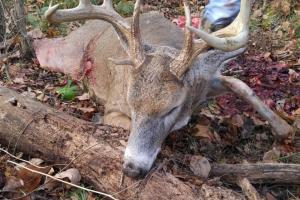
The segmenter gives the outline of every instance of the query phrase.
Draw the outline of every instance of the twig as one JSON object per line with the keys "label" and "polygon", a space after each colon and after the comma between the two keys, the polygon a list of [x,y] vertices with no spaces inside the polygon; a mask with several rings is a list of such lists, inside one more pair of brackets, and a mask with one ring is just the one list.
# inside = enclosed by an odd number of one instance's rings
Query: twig
{"label": "twig", "polygon": [[10,153],[2,148],[0,148],[0,151],[4,152],[6,154],[15,159],[26,163],[31,165],[32,166],[36,167],[37,168],[45,168],[40,166],[35,165],[29,161],[19,158]]}
{"label": "twig", "polygon": [[244,193],[247,197],[250,200],[261,200],[261,198],[256,190],[252,185],[248,179],[246,178],[242,178],[237,181],[237,183],[242,189]]}
{"label": "twig", "polygon": [[118,200],[116,198],[111,195],[101,192],[94,190],[89,189],[72,183],[65,181],[55,177],[48,174],[31,169],[25,166],[23,166],[15,162],[8,160],[7,163],[10,163],[19,167],[25,169],[34,173],[36,173],[47,177],[55,180],[68,185],[81,189],[85,191],[101,195],[107,197],[108,197],[114,200]]}
{"label": "twig", "polygon": [[119,184],[119,188],[121,188],[124,182],[124,176],[125,176],[123,172],[121,172],[121,175]]}
{"label": "twig", "polygon": [[4,66],[4,71],[7,79],[9,83],[13,83],[10,76],[9,72],[8,67],[5,63]]}
{"label": "twig", "polygon": [[4,154],[5,153],[11,157],[17,160],[21,161],[37,168],[44,168],[56,166],[64,166],[68,164],[56,164],[44,166],[43,167],[35,165],[29,161],[25,160],[21,158],[19,158],[15,156],[7,151],[0,147],[0,152],[1,150]]}
{"label": "twig", "polygon": [[[100,144],[95,144],[83,150],[80,154],[75,157],[67,164],[57,173],[61,173],[63,171],[69,166],[77,159],[87,151],[96,146]],[[51,180],[45,181],[44,183],[26,195],[36,192],[34,191],[38,191],[41,188],[47,184],[53,182],[51,181],[55,181],[53,179]]]}

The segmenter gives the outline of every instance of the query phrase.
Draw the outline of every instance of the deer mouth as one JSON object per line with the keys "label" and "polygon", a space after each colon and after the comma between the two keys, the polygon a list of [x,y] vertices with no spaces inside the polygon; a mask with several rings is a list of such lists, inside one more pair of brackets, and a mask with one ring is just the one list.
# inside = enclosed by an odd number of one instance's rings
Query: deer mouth
{"label": "deer mouth", "polygon": [[136,166],[134,163],[130,162],[128,163],[124,163],[123,168],[123,172],[126,176],[134,178],[140,178],[144,177],[147,173],[148,171],[144,169],[141,167]]}
{"label": "deer mouth", "polygon": [[124,157],[123,172],[125,175],[129,177],[139,179],[137,178],[142,178],[148,173],[152,166],[156,158],[158,153],[160,152],[160,148],[157,149],[153,151],[153,153],[146,154],[139,152],[135,153],[135,152],[129,149],[126,149]]}

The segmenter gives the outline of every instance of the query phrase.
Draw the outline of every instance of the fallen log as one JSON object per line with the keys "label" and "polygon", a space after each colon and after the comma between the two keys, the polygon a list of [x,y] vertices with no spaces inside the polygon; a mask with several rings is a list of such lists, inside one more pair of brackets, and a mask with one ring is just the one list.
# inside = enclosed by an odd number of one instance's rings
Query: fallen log
{"label": "fallen log", "polygon": [[251,183],[265,183],[296,184],[300,184],[300,164],[271,163],[256,163],[254,164],[214,164],[213,163],[210,176],[214,176],[221,177],[221,180],[232,183],[237,183],[239,179],[243,178],[247,178]]}
{"label": "fallen log", "polygon": [[82,175],[88,183],[92,184],[97,190],[108,193],[119,199],[139,198],[142,199],[161,199],[162,196],[166,199],[197,199],[196,193],[193,192],[192,188],[170,174],[153,173],[146,181],[138,181],[125,177],[122,186],[120,186],[122,161],[123,152],[125,148],[123,141],[127,138],[127,131],[120,132],[115,128],[107,126],[102,126],[96,127],[95,125],[54,110],[46,106],[27,97],[24,97],[9,89],[0,86],[0,142],[3,147],[9,147],[11,153],[17,149],[31,156],[41,158],[52,163],[65,163],[67,164],[73,160],[72,166],[80,170]]}
{"label": "fallen log", "polygon": [[[212,189],[199,188],[188,185],[176,178],[171,174],[155,172],[143,180],[139,181],[125,177],[120,187],[121,178],[122,158],[128,134],[126,131],[112,127],[106,126],[96,126],[93,124],[73,117],[61,112],[56,111],[39,102],[24,96],[4,87],[0,87],[0,144],[4,147],[9,147],[10,152],[15,152],[16,149],[23,152],[28,155],[40,158],[52,163],[59,164],[63,163],[67,164],[72,161],[72,166],[79,169],[86,182],[92,184],[95,189],[110,194],[119,199],[137,198],[142,199],[199,199],[206,196],[207,191]],[[238,177],[243,174],[245,177],[249,176],[249,181],[270,181],[274,183],[272,170],[277,168],[268,168],[270,171],[261,171],[262,175],[257,171],[250,169],[251,173],[246,173],[244,165],[222,165],[213,165],[211,175],[216,176],[225,177],[229,174],[234,177]],[[276,182],[281,183],[300,183],[299,166],[295,165],[291,171],[290,165],[284,165],[281,169],[281,175],[276,176]],[[224,189],[215,188],[213,190],[224,191]],[[237,181],[229,178],[225,181]]]}

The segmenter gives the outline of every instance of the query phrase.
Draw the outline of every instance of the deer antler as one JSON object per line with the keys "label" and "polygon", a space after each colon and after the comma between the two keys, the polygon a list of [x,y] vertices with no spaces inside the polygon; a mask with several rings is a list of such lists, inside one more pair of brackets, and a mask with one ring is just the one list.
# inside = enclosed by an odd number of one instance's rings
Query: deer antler
{"label": "deer antler", "polygon": [[118,14],[113,8],[112,0],[104,0],[102,5],[100,6],[93,5],[89,0],[80,0],[79,4],[76,8],[60,10],[58,7],[60,5],[50,5],[48,9],[45,14],[45,18],[51,22],[62,22],[79,20],[98,19],[106,21],[112,25],[115,29],[121,41],[123,46],[127,52],[130,57],[131,62],[137,69],[143,62],[145,57],[144,52],[143,45],[140,33],[139,21],[141,0],[137,0],[134,7],[133,20],[131,24]]}
{"label": "deer antler", "polygon": [[[185,36],[183,48],[180,53],[178,57],[172,62],[170,68],[171,72],[179,78],[182,76],[189,67],[191,63],[198,55],[209,47],[213,47],[224,51],[231,51],[236,50],[246,45],[248,39],[249,29],[250,4],[250,0],[241,0],[241,6],[240,11],[236,19],[228,26],[220,30],[210,34],[202,30],[191,27],[191,22],[190,11],[189,6],[186,0],[184,2],[184,4],[186,21]],[[192,41],[192,32],[196,33],[201,39]]]}

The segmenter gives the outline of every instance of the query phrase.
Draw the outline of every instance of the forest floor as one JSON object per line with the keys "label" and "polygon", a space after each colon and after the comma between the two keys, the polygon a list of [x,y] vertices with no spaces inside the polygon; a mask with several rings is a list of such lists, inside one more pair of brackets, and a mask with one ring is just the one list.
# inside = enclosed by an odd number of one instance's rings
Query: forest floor
{"label": "forest floor", "polygon": [[[268,161],[300,164],[300,141],[299,137],[300,123],[300,4],[295,1],[272,1],[264,7],[262,1],[256,1],[253,7],[250,25],[251,34],[248,48],[245,54],[230,62],[224,70],[224,74],[237,77],[247,83],[270,108],[291,124],[298,129],[295,141],[284,144],[277,144],[274,140],[268,124],[245,102],[231,94],[227,94],[205,103],[199,111],[185,128],[170,134],[166,141],[158,158],[158,162],[168,161],[164,169],[188,184],[200,185],[204,182],[195,176],[190,166],[190,160],[204,156],[209,162],[228,163],[240,163],[247,162],[251,163]],[[56,109],[87,121],[98,122],[104,110],[103,106],[95,104],[89,96],[83,89],[82,82],[71,82],[70,78],[60,73],[50,72],[40,68],[37,59],[27,60],[16,57],[3,62],[0,75],[0,85],[11,88],[25,95],[36,99]],[[37,7],[43,9],[44,1],[33,1],[27,4],[28,28],[29,33],[33,38],[54,37],[66,34],[80,25],[80,23],[71,23],[58,26],[50,26],[45,22],[41,22],[35,11]],[[99,199],[95,195],[81,190],[68,188],[61,186],[50,192],[38,191],[22,199],[70,199],[74,200]],[[268,200],[279,199],[300,199],[300,187],[295,185],[280,185],[260,184],[255,186],[260,195]],[[183,11],[182,6],[176,1],[164,1],[148,0],[144,10],[158,10],[171,20],[175,19],[180,22]],[[12,166],[5,163],[10,157],[3,153],[0,159],[0,187],[14,187],[7,181],[13,179],[8,177],[20,178],[20,173]],[[41,184],[43,178],[39,177],[29,184],[24,186],[26,192],[30,192]],[[232,189],[241,194],[239,187],[213,179],[212,184]],[[204,4],[200,1],[193,1],[193,13],[198,16]],[[18,38],[12,38],[8,51],[18,49]],[[68,84],[72,87],[71,92],[64,92]],[[31,173],[26,174],[21,176],[32,177]],[[22,153],[18,152],[17,157],[23,157]],[[11,194],[11,198],[17,198]]]}

